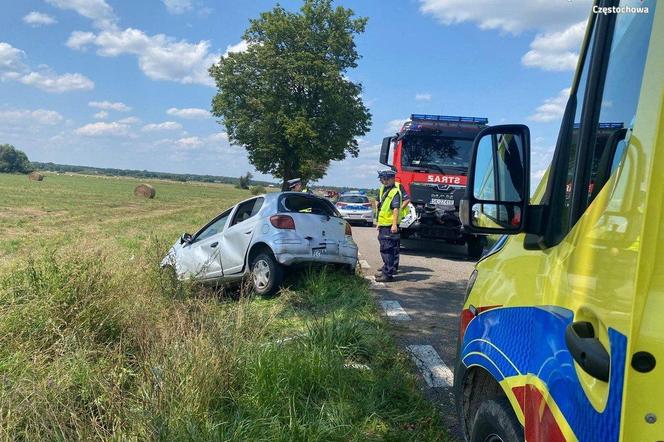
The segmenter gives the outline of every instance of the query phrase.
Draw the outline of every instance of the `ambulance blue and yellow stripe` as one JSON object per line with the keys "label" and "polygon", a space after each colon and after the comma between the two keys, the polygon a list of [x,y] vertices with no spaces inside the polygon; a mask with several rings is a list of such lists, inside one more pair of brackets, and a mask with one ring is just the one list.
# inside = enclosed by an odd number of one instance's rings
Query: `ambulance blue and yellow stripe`
{"label": "ambulance blue and yellow stripe", "polygon": [[465,331],[460,354],[463,365],[467,368],[478,366],[490,373],[507,393],[521,423],[525,424],[527,420],[538,419],[537,425],[530,425],[526,430],[526,440],[543,440],[618,441],[620,433],[620,420],[627,340],[625,335],[612,328],[608,329],[611,360],[608,395],[604,408],[599,410],[590,402],[583,388],[564,339],[566,327],[573,321],[573,311],[555,306],[535,307],[499,307],[484,311],[470,321]]}

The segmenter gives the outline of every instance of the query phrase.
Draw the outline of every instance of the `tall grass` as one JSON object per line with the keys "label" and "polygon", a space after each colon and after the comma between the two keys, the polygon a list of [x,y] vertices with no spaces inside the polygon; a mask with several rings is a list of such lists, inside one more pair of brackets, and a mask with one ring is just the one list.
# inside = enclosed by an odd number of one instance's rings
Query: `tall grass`
{"label": "tall grass", "polygon": [[438,440],[443,437],[432,407],[422,399],[409,372],[408,361],[398,354],[373,306],[366,284],[361,278],[318,269],[306,272],[278,297],[270,300],[256,299],[244,292],[231,296],[191,283],[184,283],[157,269],[165,248],[153,242],[131,258],[85,246],[54,250],[17,262],[0,272],[0,440],[123,439],[158,440]]}

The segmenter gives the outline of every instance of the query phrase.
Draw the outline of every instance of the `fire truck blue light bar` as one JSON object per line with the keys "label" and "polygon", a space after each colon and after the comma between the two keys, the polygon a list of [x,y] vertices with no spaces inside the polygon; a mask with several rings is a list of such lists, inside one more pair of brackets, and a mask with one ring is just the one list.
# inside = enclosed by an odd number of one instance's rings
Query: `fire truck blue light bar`
{"label": "fire truck blue light bar", "polygon": [[[624,123],[620,122],[609,122],[601,123],[601,121],[598,125],[599,130],[600,129],[621,129],[624,127]],[[576,129],[580,128],[580,123],[574,123],[573,128]]]}
{"label": "fire truck blue light bar", "polygon": [[484,124],[488,124],[488,118],[478,117],[449,116],[443,115],[419,114],[411,114],[411,120],[424,120],[435,121],[458,122],[467,123]]}

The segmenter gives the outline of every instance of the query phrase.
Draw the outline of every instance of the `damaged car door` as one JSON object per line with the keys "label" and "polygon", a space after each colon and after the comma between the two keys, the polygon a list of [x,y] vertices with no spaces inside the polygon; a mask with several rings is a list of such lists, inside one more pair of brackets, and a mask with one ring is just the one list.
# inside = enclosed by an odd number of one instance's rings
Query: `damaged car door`
{"label": "damaged car door", "polygon": [[258,197],[240,203],[237,207],[228,226],[221,237],[221,258],[224,275],[230,275],[242,272],[247,251],[255,228],[259,220],[258,213],[263,205],[264,197]]}
{"label": "damaged car door", "polygon": [[190,242],[182,244],[178,259],[178,274],[203,280],[219,278],[223,276],[223,272],[220,253],[221,247],[221,239],[230,214],[232,210],[229,209],[216,217],[199,231],[191,240]]}

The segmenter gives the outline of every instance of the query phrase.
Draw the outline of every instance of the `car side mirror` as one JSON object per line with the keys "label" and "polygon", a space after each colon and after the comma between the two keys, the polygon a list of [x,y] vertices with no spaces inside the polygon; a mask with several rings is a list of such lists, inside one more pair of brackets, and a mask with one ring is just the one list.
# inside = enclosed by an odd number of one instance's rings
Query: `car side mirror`
{"label": "car side mirror", "polygon": [[193,240],[193,238],[191,234],[187,233],[183,233],[181,237],[180,238],[180,244],[184,244],[186,243],[188,244],[192,242]]}
{"label": "car side mirror", "polygon": [[530,163],[530,135],[528,127],[524,125],[501,125],[486,128],[479,133],[473,143],[466,190],[460,205],[460,218],[466,230],[475,233],[504,234],[515,234],[525,231],[526,221],[526,213],[529,201]]}

